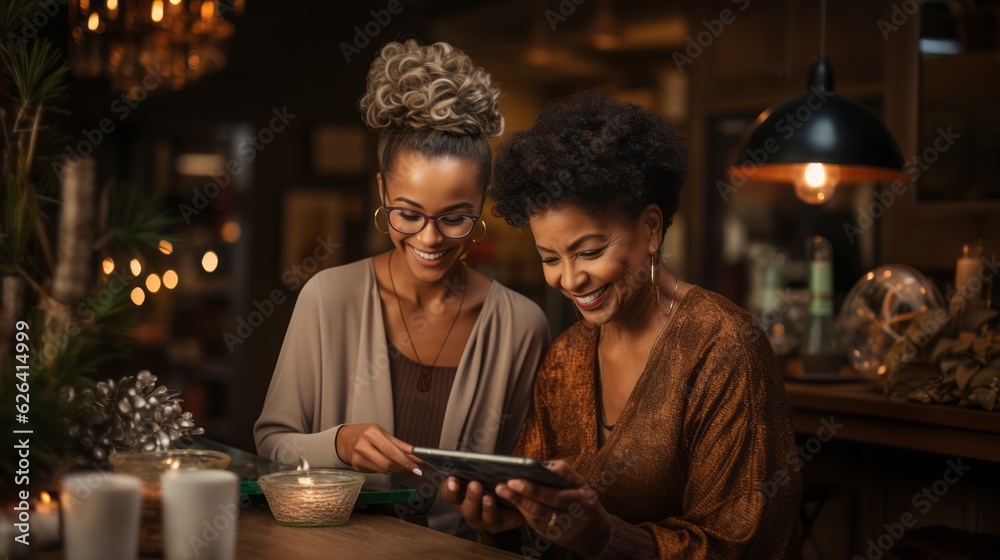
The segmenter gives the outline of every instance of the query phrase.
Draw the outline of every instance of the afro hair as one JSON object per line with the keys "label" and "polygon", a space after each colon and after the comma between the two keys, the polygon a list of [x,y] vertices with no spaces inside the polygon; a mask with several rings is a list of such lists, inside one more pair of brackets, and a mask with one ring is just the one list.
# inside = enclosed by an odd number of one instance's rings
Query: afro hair
{"label": "afro hair", "polygon": [[636,218],[650,204],[658,204],[664,216],[664,227],[669,227],[678,208],[681,189],[687,178],[687,151],[681,135],[663,119],[635,104],[616,101],[598,93],[588,93],[568,101],[552,104],[543,110],[531,128],[514,133],[501,147],[497,156],[490,195],[495,202],[493,213],[515,227],[525,227],[529,218],[549,208],[565,205],[577,205],[592,215],[607,215],[611,213]]}

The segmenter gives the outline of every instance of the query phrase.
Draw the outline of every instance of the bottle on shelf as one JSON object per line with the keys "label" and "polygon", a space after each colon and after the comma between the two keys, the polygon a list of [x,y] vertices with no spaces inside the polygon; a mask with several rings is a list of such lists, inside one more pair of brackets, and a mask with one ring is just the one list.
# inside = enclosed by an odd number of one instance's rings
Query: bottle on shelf
{"label": "bottle on shelf", "polygon": [[785,287],[784,269],[785,254],[779,251],[775,251],[765,257],[761,272],[759,301],[760,305],[757,318],[768,338],[774,352],[780,363],[791,355],[798,343],[796,336],[786,328],[787,324],[786,313],[788,306],[787,302],[782,301],[782,291]]}
{"label": "bottle on shelf", "polygon": [[801,356],[803,372],[806,376],[834,376],[839,374],[844,358],[834,324],[832,245],[828,240],[820,236],[815,236],[809,240],[807,252],[810,258],[809,288],[810,292],[809,315],[809,323],[801,348]]}

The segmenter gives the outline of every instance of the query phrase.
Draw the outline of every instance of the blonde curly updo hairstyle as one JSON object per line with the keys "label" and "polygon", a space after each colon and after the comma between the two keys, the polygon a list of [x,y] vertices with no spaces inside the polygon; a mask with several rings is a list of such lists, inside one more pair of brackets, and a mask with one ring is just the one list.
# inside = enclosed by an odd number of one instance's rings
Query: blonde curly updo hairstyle
{"label": "blonde curly updo hairstyle", "polygon": [[381,173],[390,175],[394,158],[399,153],[413,152],[429,157],[457,157],[470,160],[478,164],[480,184],[485,188],[489,184],[491,171],[491,151],[487,138],[500,136],[504,128],[504,119],[498,108],[499,89],[493,85],[489,73],[476,66],[468,55],[444,42],[423,45],[412,39],[403,42],[392,42],[385,45],[372,63],[367,79],[367,90],[359,103],[366,125],[379,134],[378,155]]}

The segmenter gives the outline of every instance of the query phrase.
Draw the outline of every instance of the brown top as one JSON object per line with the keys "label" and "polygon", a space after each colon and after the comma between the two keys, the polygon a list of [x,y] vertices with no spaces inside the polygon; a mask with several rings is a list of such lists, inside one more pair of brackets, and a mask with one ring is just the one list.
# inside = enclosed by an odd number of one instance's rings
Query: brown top
{"label": "brown top", "polygon": [[[790,414],[780,374],[766,336],[751,316],[720,295],[695,287],[688,292],[653,346],[648,361],[605,444],[599,445],[594,383],[596,332],[575,324],[554,342],[537,376],[531,407],[514,454],[539,459],[564,459],[592,485],[612,519],[612,536],[601,557],[613,558],[756,559],[796,559],[795,540],[801,485]],[[534,557],[567,558],[573,555],[523,528],[517,549]],[[510,542],[510,535],[497,536],[497,543]]]}
{"label": "brown top", "polygon": [[[421,371],[425,366],[405,356],[396,346],[389,342],[388,347],[389,366],[391,378],[395,424],[395,437],[415,446],[436,448],[439,443],[448,400],[458,367],[436,366],[430,369],[430,388],[425,392],[418,391],[418,380]],[[395,485],[417,489],[426,480],[409,472],[393,473],[391,479]],[[436,493],[418,507],[411,507],[406,511],[407,517],[424,515],[436,501]],[[424,524],[417,518],[418,523]]]}
{"label": "brown top", "polygon": [[458,367],[435,366],[429,370],[430,389],[424,393],[417,389],[420,372],[425,366],[408,358],[395,345],[388,343],[388,350],[393,399],[393,411],[396,424],[394,436],[415,446],[436,448],[439,442],[447,403]]}

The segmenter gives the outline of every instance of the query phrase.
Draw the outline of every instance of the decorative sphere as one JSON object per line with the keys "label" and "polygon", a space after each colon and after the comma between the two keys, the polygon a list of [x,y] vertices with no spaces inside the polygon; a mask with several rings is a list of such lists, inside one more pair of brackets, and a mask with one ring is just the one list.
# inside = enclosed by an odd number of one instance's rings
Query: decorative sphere
{"label": "decorative sphere", "polygon": [[940,292],[928,278],[909,265],[893,264],[880,267],[864,275],[850,290],[841,309],[839,324],[848,361],[865,379],[876,380],[885,372],[884,357],[893,345],[909,330],[910,338],[920,345],[927,344],[943,325],[942,320],[946,320],[946,304]]}

